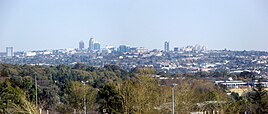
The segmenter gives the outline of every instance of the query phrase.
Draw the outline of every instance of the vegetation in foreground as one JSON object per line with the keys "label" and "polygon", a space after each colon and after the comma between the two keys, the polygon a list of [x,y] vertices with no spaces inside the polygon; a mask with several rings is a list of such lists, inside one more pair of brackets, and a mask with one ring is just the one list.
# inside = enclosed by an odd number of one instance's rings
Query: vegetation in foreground
{"label": "vegetation in foreground", "polygon": [[[201,78],[200,74],[188,75],[176,75],[162,74],[160,75],[173,77],[173,80],[161,80],[151,77],[156,74],[155,71],[147,68],[135,68],[128,72],[115,65],[107,65],[102,68],[99,68],[88,66],[81,64],[77,64],[71,67],[62,65],[54,66],[41,66],[19,65],[0,64],[0,113],[7,114],[13,113],[24,114],[36,114],[37,112],[35,104],[36,93],[38,97],[38,107],[44,111],[48,110],[49,112],[66,114],[76,112],[84,112],[84,102],[85,100],[86,108],[88,113],[101,112],[105,111],[105,112],[114,114],[119,113],[129,114],[130,113],[163,114],[171,112],[171,84],[174,83],[178,84],[175,88],[175,113],[182,114],[201,111],[218,111],[222,113],[255,113],[259,114],[268,113],[268,95],[261,85],[259,85],[250,92],[242,96],[238,96],[235,92],[228,96],[223,89],[216,86],[211,82]],[[35,84],[35,78],[36,76],[38,86],[36,92]],[[215,76],[215,73],[205,74],[212,77]],[[84,86],[81,81],[87,82]]]}

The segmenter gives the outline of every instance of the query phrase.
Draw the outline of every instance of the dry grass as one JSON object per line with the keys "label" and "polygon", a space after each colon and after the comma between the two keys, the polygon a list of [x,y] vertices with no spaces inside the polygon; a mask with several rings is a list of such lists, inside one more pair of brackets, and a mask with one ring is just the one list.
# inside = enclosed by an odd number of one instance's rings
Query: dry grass
{"label": "dry grass", "polygon": [[[239,96],[240,96],[247,92],[252,91],[252,88],[237,88],[233,89],[229,89],[230,92],[234,92],[239,94]],[[263,89],[267,91],[268,91],[268,88]]]}

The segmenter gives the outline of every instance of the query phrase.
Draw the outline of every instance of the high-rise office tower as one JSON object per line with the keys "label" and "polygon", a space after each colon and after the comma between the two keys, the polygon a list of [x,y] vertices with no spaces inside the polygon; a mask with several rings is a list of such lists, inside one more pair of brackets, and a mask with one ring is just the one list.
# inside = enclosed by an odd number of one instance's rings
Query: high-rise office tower
{"label": "high-rise office tower", "polygon": [[89,51],[93,51],[94,47],[94,39],[92,38],[90,38],[89,43],[89,49],[88,47]]}
{"label": "high-rise office tower", "polygon": [[118,52],[122,53],[127,52],[129,52],[130,46],[128,45],[120,45],[118,49]]}
{"label": "high-rise office tower", "polygon": [[100,49],[100,43],[99,42],[95,42],[94,45],[94,50],[99,51]]}
{"label": "high-rise office tower", "polygon": [[84,43],[85,42],[81,41],[79,43],[79,50],[83,50],[84,48]]}
{"label": "high-rise office tower", "polygon": [[6,47],[6,53],[7,55],[5,56],[9,57],[13,57],[14,56],[14,52],[13,47]]}
{"label": "high-rise office tower", "polygon": [[169,51],[169,42],[167,41],[165,41],[164,46],[164,51],[167,51],[165,52]]}

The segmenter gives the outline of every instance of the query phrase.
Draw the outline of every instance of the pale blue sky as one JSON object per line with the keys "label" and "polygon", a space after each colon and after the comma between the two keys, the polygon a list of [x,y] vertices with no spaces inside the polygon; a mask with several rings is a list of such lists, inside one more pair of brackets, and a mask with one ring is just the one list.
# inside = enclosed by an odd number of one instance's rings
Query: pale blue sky
{"label": "pale blue sky", "polygon": [[268,0],[0,0],[0,51],[5,51],[5,47],[9,46],[13,46],[16,51],[23,50],[39,50],[48,49],[71,48],[77,48],[80,40],[84,41],[87,48],[90,36],[94,38],[102,44],[102,47],[106,45],[112,45],[117,46],[120,44],[128,44],[132,46],[142,46],[151,49],[163,49],[164,41],[170,41],[170,45],[172,49],[176,46],[180,47],[188,45],[200,44],[205,45],[210,49],[223,49],[225,48],[235,50],[263,50],[268,51]]}

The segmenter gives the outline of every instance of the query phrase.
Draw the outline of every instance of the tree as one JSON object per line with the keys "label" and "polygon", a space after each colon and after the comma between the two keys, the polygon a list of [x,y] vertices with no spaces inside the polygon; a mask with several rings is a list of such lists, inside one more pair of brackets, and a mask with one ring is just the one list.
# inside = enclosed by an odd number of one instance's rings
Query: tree
{"label": "tree", "polygon": [[42,103],[45,110],[52,110],[55,105],[59,102],[59,97],[58,93],[59,89],[58,87],[52,84],[51,83],[50,87],[49,87],[42,89],[42,93],[40,94],[40,98],[41,98],[43,103]]}
{"label": "tree", "polygon": [[101,87],[98,93],[97,99],[97,103],[100,105],[99,110],[102,111],[104,109],[106,109],[106,112],[111,114],[122,113],[123,113],[123,97],[120,95],[118,90],[115,85],[110,83],[111,84],[107,84]]}
{"label": "tree", "polygon": [[195,91],[192,88],[190,84],[187,84],[187,82],[183,82],[181,83],[176,86],[175,87],[175,100],[176,112],[183,113],[188,113],[193,110],[194,103],[196,100],[198,96],[199,95],[194,94]]}
{"label": "tree", "polygon": [[67,101],[68,103],[73,109],[78,110],[83,110],[83,105],[84,91],[84,87],[83,89],[82,84],[83,83],[79,82],[75,81],[77,82],[71,82],[71,84],[69,88],[69,92],[67,97]]}
{"label": "tree", "polygon": [[124,109],[125,113],[157,113],[157,110],[154,109],[164,103],[161,103],[160,90],[161,87],[159,87],[156,80],[152,78],[144,76],[139,76],[135,78],[133,78],[130,80],[125,81],[120,87],[120,91],[123,97],[124,101]]}
{"label": "tree", "polygon": [[232,100],[226,107],[225,111],[228,113],[245,113],[245,112],[249,113],[264,114],[268,113],[268,98],[267,91],[263,89],[265,88],[259,83],[258,82],[251,92],[247,92],[247,93],[240,97],[236,94],[232,93],[231,96],[232,96]]}
{"label": "tree", "polygon": [[264,88],[261,83],[257,83],[259,84],[256,84],[256,88],[253,88],[253,91],[249,96],[252,102],[252,104],[256,105],[256,110],[254,111],[258,114],[263,114],[268,113],[268,97],[266,89],[265,91]]}
{"label": "tree", "polygon": [[28,101],[27,102],[26,96],[20,88],[16,87],[12,87],[10,82],[7,79],[5,82],[0,84],[0,113],[5,114],[15,113],[24,114],[37,114],[36,109],[35,111],[35,106]]}
{"label": "tree", "polygon": [[97,93],[95,89],[94,89],[90,86],[86,84],[85,87],[85,89],[82,83],[77,81],[72,81],[69,88],[68,87],[68,92],[66,93],[67,97],[67,103],[69,106],[70,107],[78,111],[83,111],[84,104],[84,95],[86,95],[86,99],[87,109],[90,110],[95,110],[96,106],[95,103],[96,95]]}

